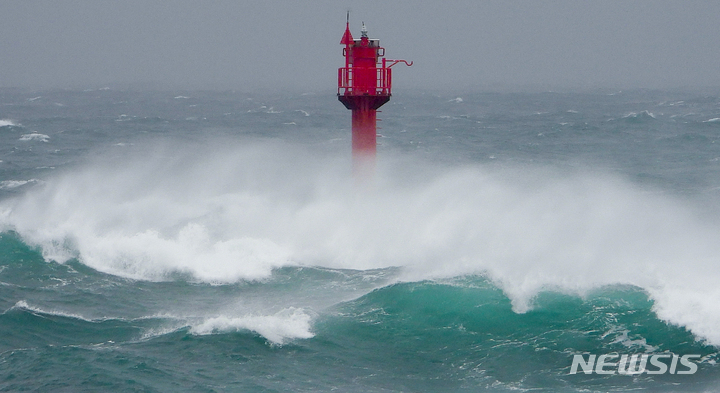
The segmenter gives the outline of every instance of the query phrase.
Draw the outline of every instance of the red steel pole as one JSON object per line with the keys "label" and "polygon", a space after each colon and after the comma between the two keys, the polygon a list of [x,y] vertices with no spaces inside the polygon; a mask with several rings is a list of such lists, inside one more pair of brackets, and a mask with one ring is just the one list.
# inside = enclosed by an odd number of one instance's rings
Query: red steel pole
{"label": "red steel pole", "polygon": [[352,109],[352,147],[353,157],[365,160],[374,158],[376,154],[376,110],[371,107],[369,98],[358,102],[358,106]]}

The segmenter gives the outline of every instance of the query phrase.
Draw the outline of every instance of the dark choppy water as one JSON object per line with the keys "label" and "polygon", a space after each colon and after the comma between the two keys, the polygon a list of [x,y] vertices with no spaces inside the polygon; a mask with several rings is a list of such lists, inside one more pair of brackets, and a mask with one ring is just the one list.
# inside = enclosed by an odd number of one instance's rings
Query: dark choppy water
{"label": "dark choppy water", "polygon": [[[720,272],[720,92],[472,93],[404,93],[383,108],[377,173],[369,183],[350,178],[348,113],[332,95],[195,92],[129,92],[104,89],[91,91],[0,90],[0,389],[4,391],[349,391],[353,392],[540,391],[715,391],[719,380]],[[574,354],[698,354],[696,374],[570,375]]]}

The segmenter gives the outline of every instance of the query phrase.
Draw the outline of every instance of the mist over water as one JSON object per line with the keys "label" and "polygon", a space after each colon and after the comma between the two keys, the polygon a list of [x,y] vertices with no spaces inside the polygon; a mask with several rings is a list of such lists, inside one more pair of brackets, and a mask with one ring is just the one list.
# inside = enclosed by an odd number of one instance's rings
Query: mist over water
{"label": "mist over water", "polygon": [[583,295],[604,285],[627,284],[642,288],[656,301],[654,309],[661,319],[686,327],[711,343],[720,346],[720,312],[716,308],[720,224],[701,219],[689,202],[642,188],[618,176],[590,170],[560,171],[541,166],[494,167],[480,164],[452,166],[428,162],[408,155],[390,154],[381,159],[373,179],[358,182],[350,175],[348,158],[338,154],[317,154],[300,145],[258,141],[247,143],[207,143],[201,146],[174,142],[145,146],[120,157],[99,158],[63,171],[17,199],[2,201],[2,226],[18,232],[27,243],[40,246],[45,259],[63,263],[73,258],[101,272],[140,280],[163,281],[186,275],[199,282],[224,283],[268,279],[274,269],[292,265],[361,270],[401,266],[396,281],[415,281],[481,274],[491,279],[510,297],[515,312],[527,312],[539,292],[547,290]]}

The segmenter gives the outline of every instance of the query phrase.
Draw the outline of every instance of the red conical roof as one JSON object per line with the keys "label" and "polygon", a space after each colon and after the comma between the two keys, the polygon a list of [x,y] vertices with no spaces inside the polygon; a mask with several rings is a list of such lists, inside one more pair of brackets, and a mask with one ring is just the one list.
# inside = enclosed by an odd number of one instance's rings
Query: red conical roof
{"label": "red conical roof", "polygon": [[351,33],[349,29],[349,22],[346,26],[346,29],[340,42],[340,44],[345,45],[349,45],[353,43],[353,38]]}

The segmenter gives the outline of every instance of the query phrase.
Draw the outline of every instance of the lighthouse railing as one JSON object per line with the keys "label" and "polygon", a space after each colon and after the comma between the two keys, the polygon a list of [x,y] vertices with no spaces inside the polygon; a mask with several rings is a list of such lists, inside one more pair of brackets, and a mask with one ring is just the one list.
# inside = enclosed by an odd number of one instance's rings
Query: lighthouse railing
{"label": "lighthouse railing", "polygon": [[353,67],[342,67],[338,69],[338,95],[391,95],[392,79],[392,70],[387,67],[381,67],[375,68],[376,74],[375,86],[358,86],[354,83],[353,74]]}

